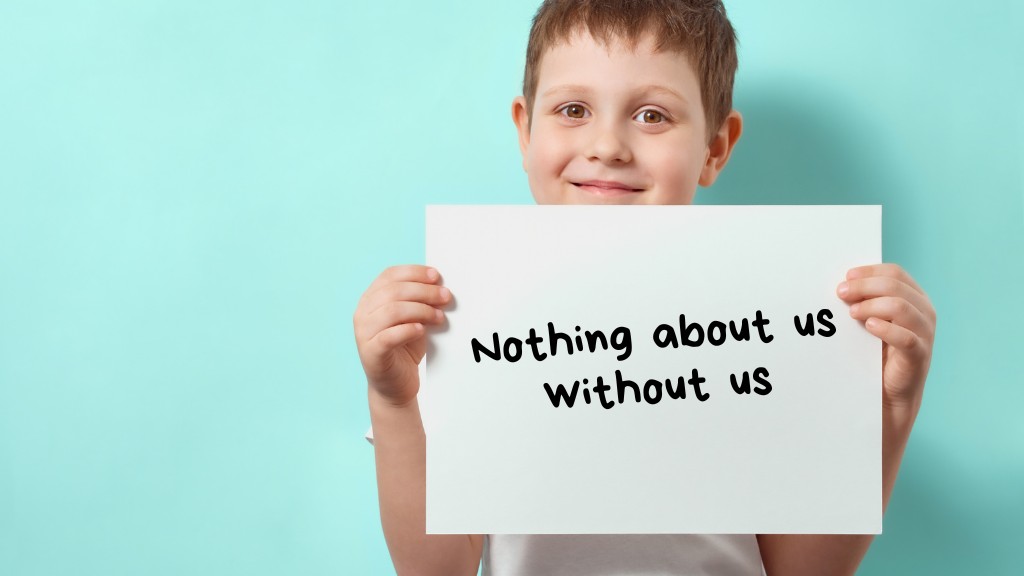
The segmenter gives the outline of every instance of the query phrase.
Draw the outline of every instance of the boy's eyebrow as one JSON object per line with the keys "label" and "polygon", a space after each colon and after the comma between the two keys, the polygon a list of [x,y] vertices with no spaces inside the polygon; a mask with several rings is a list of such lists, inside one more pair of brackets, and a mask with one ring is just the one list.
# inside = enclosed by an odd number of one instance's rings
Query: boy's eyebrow
{"label": "boy's eyebrow", "polygon": [[[675,98],[684,103],[688,103],[687,99],[676,91],[665,86],[654,84],[641,86],[633,90],[633,93],[638,95],[645,94],[664,94]],[[586,94],[592,94],[593,90],[587,86],[572,84],[558,85],[545,91],[541,96],[544,97],[561,92],[570,92]]]}

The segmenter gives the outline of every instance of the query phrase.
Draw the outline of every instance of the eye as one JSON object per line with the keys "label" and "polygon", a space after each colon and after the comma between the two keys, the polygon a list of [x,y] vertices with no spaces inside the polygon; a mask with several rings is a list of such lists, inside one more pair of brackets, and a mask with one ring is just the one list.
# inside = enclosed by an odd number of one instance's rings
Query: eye
{"label": "eye", "polygon": [[569,118],[576,119],[581,119],[586,117],[587,111],[583,105],[574,103],[570,103],[559,109],[558,112]]}
{"label": "eye", "polygon": [[633,118],[642,123],[649,124],[655,124],[664,122],[666,119],[662,113],[653,109],[645,109]]}

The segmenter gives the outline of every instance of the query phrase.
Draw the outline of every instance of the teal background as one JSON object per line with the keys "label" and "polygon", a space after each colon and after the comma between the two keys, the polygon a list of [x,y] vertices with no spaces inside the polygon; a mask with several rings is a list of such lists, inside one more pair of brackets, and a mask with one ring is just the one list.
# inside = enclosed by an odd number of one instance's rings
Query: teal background
{"label": "teal background", "polygon": [[[362,438],[370,420],[350,320],[361,291],[386,265],[423,261],[423,206],[429,203],[531,203],[508,109],[519,88],[530,19],[539,2],[231,2],[133,1],[53,2],[6,0],[0,4],[0,574],[393,574],[378,517],[372,448]],[[721,182],[699,194],[702,203],[883,203],[885,259],[905,266],[930,295],[940,315],[931,376],[881,536],[868,553],[859,574],[1015,574],[1021,571],[1020,528],[1024,512],[1024,380],[1021,376],[1021,287],[1024,282],[1024,121],[1020,3],[755,1],[726,2],[741,41],[735,99],[746,120],[746,132]]]}

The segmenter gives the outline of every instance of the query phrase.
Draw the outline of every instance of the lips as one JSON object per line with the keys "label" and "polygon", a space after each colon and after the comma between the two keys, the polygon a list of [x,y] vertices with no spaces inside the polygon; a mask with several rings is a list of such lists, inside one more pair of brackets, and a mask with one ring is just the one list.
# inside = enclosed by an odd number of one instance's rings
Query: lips
{"label": "lips", "polygon": [[616,181],[596,180],[589,180],[578,182],[572,182],[572,184],[584,190],[600,194],[623,194],[643,191],[641,188],[634,187],[628,184]]}

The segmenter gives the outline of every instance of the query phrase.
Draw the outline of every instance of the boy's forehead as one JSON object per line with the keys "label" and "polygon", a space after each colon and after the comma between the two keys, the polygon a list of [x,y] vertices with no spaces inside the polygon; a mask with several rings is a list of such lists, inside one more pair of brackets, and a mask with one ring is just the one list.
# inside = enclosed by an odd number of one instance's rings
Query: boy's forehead
{"label": "boy's forehead", "polygon": [[580,88],[593,84],[605,87],[625,87],[642,85],[654,87],[663,86],[675,91],[699,94],[699,85],[688,54],[674,50],[659,50],[653,35],[646,33],[635,42],[615,36],[607,39],[598,39],[585,32],[577,32],[568,38],[552,43],[541,57],[537,81],[537,96],[542,97],[548,92],[566,86]]}

